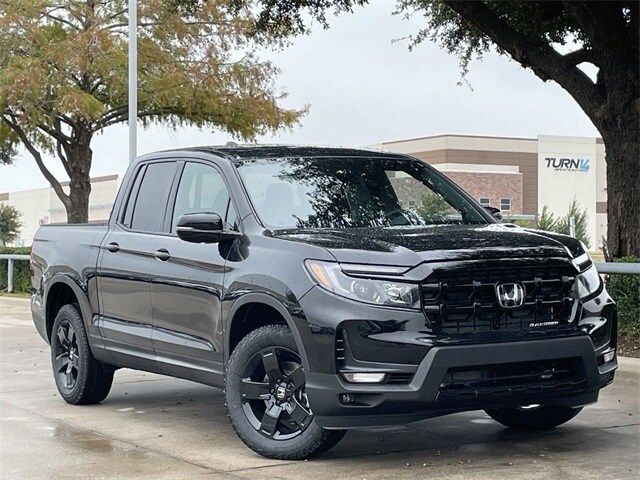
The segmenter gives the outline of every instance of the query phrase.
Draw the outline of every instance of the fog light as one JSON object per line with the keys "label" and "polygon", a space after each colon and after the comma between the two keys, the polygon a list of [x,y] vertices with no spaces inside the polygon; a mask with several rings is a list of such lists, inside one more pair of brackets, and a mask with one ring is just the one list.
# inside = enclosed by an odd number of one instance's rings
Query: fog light
{"label": "fog light", "polygon": [[341,394],[340,396],[340,400],[342,404],[350,404],[355,403],[355,395],[353,394]]}
{"label": "fog light", "polygon": [[355,372],[354,372],[343,372],[342,374],[345,379],[351,383],[380,383],[384,381],[386,374],[384,373]]}
{"label": "fog light", "polygon": [[613,360],[615,356],[615,349],[614,349],[610,351],[604,354],[603,354],[602,358],[604,363],[607,363]]}

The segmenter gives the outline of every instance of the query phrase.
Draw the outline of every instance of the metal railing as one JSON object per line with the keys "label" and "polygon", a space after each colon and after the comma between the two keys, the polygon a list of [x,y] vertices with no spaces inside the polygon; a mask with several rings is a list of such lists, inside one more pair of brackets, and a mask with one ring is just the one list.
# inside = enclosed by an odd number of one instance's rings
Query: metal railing
{"label": "metal railing", "polygon": [[0,254],[0,260],[8,260],[7,271],[7,292],[12,294],[13,290],[14,264],[14,260],[24,260],[29,261],[30,259],[29,255],[9,254]]}
{"label": "metal railing", "polygon": [[[596,268],[600,274],[621,274],[640,275],[640,263],[625,263],[603,262],[595,262]],[[8,260],[7,275],[7,292],[10,293],[13,291],[14,263],[17,260],[29,261],[29,255],[7,254],[0,254],[0,260]]]}
{"label": "metal railing", "polygon": [[595,262],[595,265],[598,272],[602,274],[621,274],[640,275],[640,263],[625,263],[603,262]]}

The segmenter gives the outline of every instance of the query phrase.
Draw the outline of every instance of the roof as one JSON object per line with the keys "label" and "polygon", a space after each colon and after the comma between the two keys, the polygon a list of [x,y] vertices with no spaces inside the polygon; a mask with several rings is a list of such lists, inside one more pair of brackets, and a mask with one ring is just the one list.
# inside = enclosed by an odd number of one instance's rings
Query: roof
{"label": "roof", "polygon": [[449,137],[462,138],[485,139],[511,140],[520,141],[537,141],[537,138],[531,137],[519,137],[501,136],[487,135],[465,134],[437,134],[439,135],[434,135],[395,140],[384,141],[379,144],[386,145],[423,140],[427,140],[439,138]]}
{"label": "roof", "polygon": [[371,157],[372,155],[380,157],[397,158],[405,155],[374,150],[350,148],[318,146],[269,145],[261,144],[247,144],[243,145],[227,144],[228,145],[193,147],[184,150],[194,151],[225,156],[230,159],[272,158],[291,157]]}

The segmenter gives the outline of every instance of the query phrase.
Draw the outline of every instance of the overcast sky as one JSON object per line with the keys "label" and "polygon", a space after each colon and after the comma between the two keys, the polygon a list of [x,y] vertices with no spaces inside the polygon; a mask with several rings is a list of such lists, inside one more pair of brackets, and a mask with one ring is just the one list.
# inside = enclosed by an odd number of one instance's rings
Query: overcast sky
{"label": "overcast sky", "polygon": [[[343,15],[332,20],[330,30],[316,29],[308,36],[295,38],[291,46],[280,52],[264,52],[261,57],[272,60],[282,71],[276,83],[290,95],[284,103],[288,108],[310,104],[310,111],[297,128],[258,140],[264,142],[320,144],[359,146],[386,141],[447,133],[528,137],[546,134],[597,136],[597,130],[569,95],[554,82],[543,83],[534,74],[503,57],[493,54],[472,63],[467,79],[471,86],[457,84],[460,79],[459,60],[428,41],[409,53],[406,41],[392,41],[415,32],[420,24],[420,17],[409,21],[391,14],[394,2],[383,1],[359,10],[354,15]],[[187,129],[175,131],[153,126],[145,130],[139,130],[138,154],[175,147],[224,143],[233,139],[225,133]],[[123,174],[127,166],[127,129],[126,125],[109,128],[92,142],[94,155],[92,176],[116,173]],[[0,193],[48,185],[30,156],[25,153],[10,166],[0,166]],[[66,179],[61,164],[50,158],[48,164],[60,180]]]}

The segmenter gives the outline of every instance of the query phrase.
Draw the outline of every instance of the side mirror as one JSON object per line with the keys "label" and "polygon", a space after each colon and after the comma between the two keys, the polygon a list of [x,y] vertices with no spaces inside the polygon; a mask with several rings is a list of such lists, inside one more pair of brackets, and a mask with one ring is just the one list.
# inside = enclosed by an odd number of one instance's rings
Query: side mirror
{"label": "side mirror", "polygon": [[185,214],[179,217],[176,228],[176,232],[179,238],[185,241],[193,243],[217,243],[226,240],[237,238],[241,233],[229,230],[224,230],[223,221],[219,215],[215,213],[203,212],[205,213],[191,213]]}
{"label": "side mirror", "polygon": [[488,206],[484,206],[485,210],[486,210],[496,219],[501,221],[503,218],[503,214],[502,216],[501,210],[495,207]]}

